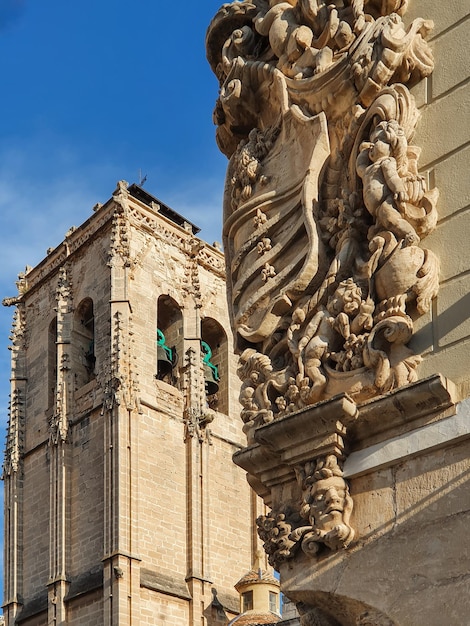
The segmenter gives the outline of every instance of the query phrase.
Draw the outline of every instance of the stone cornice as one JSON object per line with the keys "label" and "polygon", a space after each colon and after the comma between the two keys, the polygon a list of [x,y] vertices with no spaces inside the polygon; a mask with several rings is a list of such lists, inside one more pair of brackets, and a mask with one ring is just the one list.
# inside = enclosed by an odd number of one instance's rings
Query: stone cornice
{"label": "stone cornice", "polygon": [[437,374],[357,406],[345,393],[259,427],[254,434],[255,443],[234,454],[234,462],[248,472],[258,487],[257,492],[264,497],[274,486],[295,480],[295,468],[308,461],[327,455],[333,455],[343,461],[351,451],[367,449],[378,444],[384,445],[388,440],[414,432],[426,425],[441,421],[455,413],[457,400],[454,383],[441,375]]}
{"label": "stone cornice", "polygon": [[[110,199],[92,215],[79,228],[72,227],[67,233],[63,242],[54,249],[35,267],[28,270],[23,278],[19,295],[4,300],[4,306],[10,306],[16,304],[27,294],[37,287],[53,273],[58,270],[70,256],[76,253],[91,241],[99,231],[110,224],[117,211],[123,211],[116,199]],[[174,223],[170,219],[158,212],[158,208],[149,206],[130,195],[128,196],[129,216],[132,224],[135,228],[144,230],[154,237],[180,249],[184,254],[191,256],[195,237],[193,233]],[[210,245],[202,241],[197,258],[198,265],[204,267],[221,278],[225,278],[225,267],[223,253]]]}

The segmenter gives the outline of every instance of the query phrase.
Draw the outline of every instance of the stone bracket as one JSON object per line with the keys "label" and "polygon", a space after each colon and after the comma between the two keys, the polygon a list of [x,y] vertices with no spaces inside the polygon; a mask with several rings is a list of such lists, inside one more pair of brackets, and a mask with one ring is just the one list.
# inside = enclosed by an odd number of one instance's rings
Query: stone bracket
{"label": "stone bracket", "polygon": [[333,455],[339,460],[343,460],[345,455],[347,428],[357,419],[358,411],[355,402],[344,393],[329,400],[316,404],[260,427],[255,432],[254,436],[256,443],[236,453],[233,458],[234,462],[256,478],[260,483],[269,488],[279,484],[295,480],[295,468],[299,465],[327,455]]}
{"label": "stone bracket", "polygon": [[340,461],[344,461],[347,454],[377,445],[453,415],[457,400],[454,383],[438,374],[358,405],[345,393],[273,421],[256,429],[254,435],[255,443],[234,454],[233,461],[248,472],[250,483],[269,505],[275,506],[271,492],[277,486],[295,481],[296,477],[295,468],[300,465],[328,455],[333,455]]}

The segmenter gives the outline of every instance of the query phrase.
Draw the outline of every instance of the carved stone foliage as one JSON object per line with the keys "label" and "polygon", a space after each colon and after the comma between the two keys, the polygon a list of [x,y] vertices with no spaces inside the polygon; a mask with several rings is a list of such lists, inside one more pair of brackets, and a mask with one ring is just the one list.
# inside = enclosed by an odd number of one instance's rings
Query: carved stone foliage
{"label": "carved stone foliage", "polygon": [[418,18],[407,28],[401,18],[408,2],[401,0],[348,0],[327,3],[323,0],[245,0],[224,5],[213,19],[207,34],[207,56],[220,82],[220,95],[214,112],[219,148],[230,158],[224,200],[224,239],[227,267],[230,312],[240,354],[242,417],[248,429],[346,390],[358,402],[417,380],[416,368],[421,359],[406,346],[413,333],[413,320],[427,311],[438,288],[438,259],[420,243],[436,226],[437,189],[429,190],[418,170],[419,149],[412,141],[419,114],[408,87],[431,73],[434,61],[425,39],[433,23]]}
{"label": "carved stone foliage", "polygon": [[310,557],[316,556],[322,549],[326,548],[333,551],[348,548],[356,535],[350,523],[350,519],[353,508],[353,502],[336,455],[325,455],[296,468],[297,480],[302,491],[302,500],[298,507],[290,506],[282,512],[272,512],[257,519],[258,533],[262,540],[271,565],[278,569],[281,563],[295,556],[299,548]]}
{"label": "carved stone foliage", "polygon": [[183,387],[186,400],[186,405],[184,409],[185,441],[195,437],[201,442],[212,443],[211,438],[210,424],[213,422],[216,412],[207,405],[201,361],[195,349],[191,347],[186,351],[185,358],[185,363],[183,369]]}
{"label": "carved stone foliage", "polygon": [[293,557],[297,551],[300,542],[291,539],[292,527],[292,520],[287,517],[286,513],[277,513],[271,512],[267,515],[258,517],[256,521],[258,529],[258,534],[263,543],[264,548],[271,566],[278,570],[281,563]]}
{"label": "carved stone foliage", "polygon": [[24,449],[25,404],[24,395],[20,389],[16,389],[12,391],[9,407],[9,418],[7,431],[6,442],[3,466],[3,478],[19,470],[21,457]]}

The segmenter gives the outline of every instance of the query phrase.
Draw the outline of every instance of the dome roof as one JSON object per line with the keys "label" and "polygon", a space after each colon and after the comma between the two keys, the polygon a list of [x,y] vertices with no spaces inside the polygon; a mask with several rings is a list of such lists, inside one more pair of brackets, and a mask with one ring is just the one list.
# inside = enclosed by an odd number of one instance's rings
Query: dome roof
{"label": "dome roof", "polygon": [[281,618],[277,615],[271,612],[264,612],[255,609],[247,611],[236,617],[230,621],[228,626],[255,626],[275,624],[280,621]]}
{"label": "dome roof", "polygon": [[262,583],[267,584],[271,584],[279,587],[279,581],[270,573],[265,570],[260,569],[256,570],[253,569],[246,573],[235,585],[235,589],[240,592],[243,588],[248,585]]}

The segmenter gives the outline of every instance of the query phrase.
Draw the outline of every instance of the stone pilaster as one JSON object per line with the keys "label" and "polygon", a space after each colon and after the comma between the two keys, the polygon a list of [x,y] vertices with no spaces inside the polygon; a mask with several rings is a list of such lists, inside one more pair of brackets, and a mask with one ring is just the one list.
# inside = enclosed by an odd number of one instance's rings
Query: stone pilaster
{"label": "stone pilaster", "polygon": [[49,424],[49,463],[50,497],[49,534],[50,538],[49,549],[48,614],[49,623],[60,624],[65,622],[66,616],[65,599],[69,583],[67,573],[69,556],[70,522],[69,516],[70,494],[71,454],[69,434],[69,423],[72,407],[73,384],[70,366],[71,358],[71,340],[73,309],[72,287],[69,274],[69,269],[66,264],[60,271],[56,294],[57,302],[57,335],[55,397],[53,411]]}
{"label": "stone pilaster", "polygon": [[192,267],[190,290],[186,299],[184,336],[185,343],[184,385],[185,407],[184,415],[185,425],[187,491],[188,547],[188,556],[186,580],[191,595],[189,623],[193,626],[198,626],[201,618],[201,608],[211,602],[209,533],[210,529],[208,500],[209,496],[208,477],[210,438],[209,426],[213,418],[213,412],[207,406],[201,351],[201,325],[199,299],[199,286],[197,278],[197,266],[194,256],[200,251],[192,246],[188,264]]}
{"label": "stone pilaster", "polygon": [[130,271],[132,264],[129,242],[130,238],[126,184],[121,181],[113,197],[116,203],[111,252],[109,263],[111,270],[111,297],[110,308],[111,326],[110,365],[106,374],[104,399],[103,403],[105,472],[104,497],[104,625],[109,626],[125,623],[137,623],[140,572],[138,552],[138,534],[139,520],[138,515],[137,466],[138,456],[136,430],[136,414],[140,411],[137,382],[133,361],[132,305],[129,292]]}
{"label": "stone pilaster", "polygon": [[[24,305],[16,300],[17,309],[15,313],[11,339],[11,372],[9,418],[3,472],[5,505],[4,512],[4,527],[5,541],[4,558],[5,562],[4,601],[3,605],[6,624],[13,624],[21,607],[22,585],[22,522],[23,500],[23,461],[26,390],[26,377],[24,352],[26,344],[24,310]],[[9,305],[10,301],[3,303]]]}

